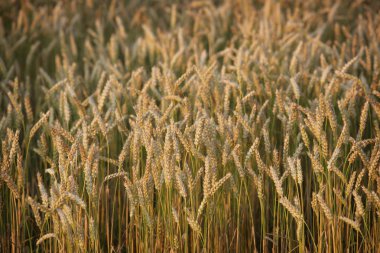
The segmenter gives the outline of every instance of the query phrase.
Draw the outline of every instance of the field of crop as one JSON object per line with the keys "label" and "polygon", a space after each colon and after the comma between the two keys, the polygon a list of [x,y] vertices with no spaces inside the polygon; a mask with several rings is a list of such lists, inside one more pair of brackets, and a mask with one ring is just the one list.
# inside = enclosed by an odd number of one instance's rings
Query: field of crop
{"label": "field of crop", "polygon": [[1,0],[0,8],[0,252],[289,252],[380,252],[380,2],[360,0],[312,0],[136,1],[73,0],[69,1]]}

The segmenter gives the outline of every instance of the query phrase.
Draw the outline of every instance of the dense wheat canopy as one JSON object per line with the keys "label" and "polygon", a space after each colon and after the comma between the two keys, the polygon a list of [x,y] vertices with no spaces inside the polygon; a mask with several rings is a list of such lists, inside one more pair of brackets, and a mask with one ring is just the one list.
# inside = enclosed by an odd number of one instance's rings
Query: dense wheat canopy
{"label": "dense wheat canopy", "polygon": [[350,1],[317,0],[295,1],[278,0],[122,1],[79,0],[67,1],[19,1],[3,0],[0,6],[0,252],[377,252],[380,246],[380,2],[360,0]]}

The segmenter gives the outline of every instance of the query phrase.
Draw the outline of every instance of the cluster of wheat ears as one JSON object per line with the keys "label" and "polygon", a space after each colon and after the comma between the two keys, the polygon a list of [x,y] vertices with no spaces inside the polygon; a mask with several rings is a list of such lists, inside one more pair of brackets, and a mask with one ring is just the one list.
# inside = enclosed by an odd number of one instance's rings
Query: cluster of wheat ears
{"label": "cluster of wheat ears", "polygon": [[376,1],[347,1],[319,0],[297,1],[274,0],[176,1],[113,1],[81,0],[51,2],[6,0],[0,4],[0,252],[326,252],[375,252],[380,249],[380,46],[380,4]]}

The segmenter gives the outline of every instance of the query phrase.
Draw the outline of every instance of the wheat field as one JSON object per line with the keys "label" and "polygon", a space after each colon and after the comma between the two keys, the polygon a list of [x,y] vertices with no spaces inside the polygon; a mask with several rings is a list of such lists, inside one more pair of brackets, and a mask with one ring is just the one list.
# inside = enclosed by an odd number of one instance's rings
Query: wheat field
{"label": "wheat field", "polygon": [[0,8],[0,252],[303,252],[380,252],[380,1],[360,0],[272,0],[126,1],[74,0],[70,1],[2,0]]}

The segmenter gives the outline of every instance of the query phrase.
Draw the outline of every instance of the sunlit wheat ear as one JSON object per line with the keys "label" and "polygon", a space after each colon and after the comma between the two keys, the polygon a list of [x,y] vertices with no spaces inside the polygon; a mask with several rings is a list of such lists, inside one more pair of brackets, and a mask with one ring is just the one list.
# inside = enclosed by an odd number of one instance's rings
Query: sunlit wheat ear
{"label": "sunlit wheat ear", "polygon": [[53,238],[57,239],[60,245],[61,245],[61,241],[60,243],[58,236],[54,233],[49,233],[47,234],[46,234],[41,237],[37,240],[36,245],[39,245],[46,240]]}
{"label": "sunlit wheat ear", "polygon": [[181,175],[180,171],[177,171],[175,176],[176,182],[176,184],[179,194],[184,198],[188,197],[187,196],[187,192],[185,184],[183,178],[182,173]]}
{"label": "sunlit wheat ear", "polygon": [[362,183],[363,179],[365,176],[367,171],[366,169],[362,169],[358,175],[355,185],[355,187],[354,188],[356,192],[359,188],[360,190],[360,187]]}
{"label": "sunlit wheat ear", "polygon": [[56,211],[59,217],[60,223],[63,231],[66,235],[70,243],[73,243],[73,230],[68,221],[67,217],[63,211],[62,209],[58,208],[57,207]]}
{"label": "sunlit wheat ear", "polygon": [[190,192],[194,190],[195,189],[198,182],[200,182],[200,180],[202,176],[204,173],[204,167],[202,167],[198,169],[193,180],[190,182],[189,183],[189,188]]}
{"label": "sunlit wheat ear", "polygon": [[17,101],[17,98],[10,92],[8,92],[6,93],[9,99],[9,100],[13,107],[15,111],[17,116],[17,120],[20,122],[22,122],[23,118],[23,116],[22,112],[21,107]]}
{"label": "sunlit wheat ear", "polygon": [[107,133],[106,128],[106,126],[104,122],[96,105],[95,102],[91,96],[89,99],[89,102],[97,123],[104,137],[106,137]]}
{"label": "sunlit wheat ear", "polygon": [[296,78],[291,78],[290,81],[290,85],[291,83],[292,90],[296,99],[299,100],[301,95],[300,92],[300,90],[299,85],[298,85],[296,80],[294,79]]}
{"label": "sunlit wheat ear", "polygon": [[127,176],[128,173],[126,172],[116,172],[118,173],[114,173],[109,175],[104,178],[103,182],[105,182],[119,177],[123,177]]}
{"label": "sunlit wheat ear", "polygon": [[37,175],[37,177],[39,190],[41,195],[42,202],[47,208],[49,201],[49,199],[48,194],[44,185],[43,184],[42,178],[39,172]]}
{"label": "sunlit wheat ear", "polygon": [[20,194],[19,192],[16,184],[11,177],[7,172],[2,171],[1,173],[0,171],[0,179],[5,182],[7,186],[12,193],[15,198],[20,198]]}
{"label": "sunlit wheat ear", "polygon": [[292,204],[286,197],[281,197],[279,201],[288,211],[296,220],[301,221],[303,220],[303,216],[301,212],[299,211],[297,207]]}
{"label": "sunlit wheat ear", "polygon": [[129,206],[130,212],[130,216],[131,218],[134,214],[136,206],[138,201],[137,202],[136,196],[134,192],[134,187],[132,183],[131,182],[128,177],[124,177],[125,179],[124,185],[126,190],[128,199],[130,203]]}
{"label": "sunlit wheat ear", "polygon": [[224,183],[232,177],[232,174],[231,173],[227,173],[226,175],[214,184],[210,190],[210,194],[209,195],[211,196],[215,194],[223,185]]}
{"label": "sunlit wheat ear", "polygon": [[211,157],[207,156],[205,162],[204,178],[203,181],[203,194],[204,196],[208,196],[210,192],[211,186],[211,169],[210,158]]}
{"label": "sunlit wheat ear", "polygon": [[262,132],[264,140],[265,148],[266,153],[270,153],[271,151],[271,146],[269,134],[267,129],[269,124],[269,120],[268,119],[264,125],[264,128]]}
{"label": "sunlit wheat ear", "polygon": [[69,141],[70,143],[74,143],[75,141],[75,139],[73,135],[68,131],[63,128],[57,121],[54,126],[51,127],[52,133],[54,135],[58,135]]}
{"label": "sunlit wheat ear", "polygon": [[288,158],[287,160],[291,174],[292,177],[295,182],[297,179],[297,172],[295,162],[293,158],[289,157]]}
{"label": "sunlit wheat ear", "polygon": [[18,190],[20,193],[23,187],[24,187],[24,183],[25,179],[24,174],[25,173],[23,165],[23,157],[21,153],[21,151],[20,149],[17,153],[17,159],[16,163],[17,171],[17,184]]}
{"label": "sunlit wheat ear", "polygon": [[197,122],[196,133],[195,131],[194,145],[197,146],[200,144],[202,134],[203,126],[205,119],[203,117]]}
{"label": "sunlit wheat ear", "polygon": [[361,140],[363,135],[364,130],[367,122],[369,106],[369,102],[367,100],[366,103],[364,105],[360,114],[359,129],[358,134],[356,138],[357,140]]}
{"label": "sunlit wheat ear", "polygon": [[11,140],[11,148],[9,152],[9,160],[10,164],[12,164],[16,155],[16,153],[19,148],[19,140],[20,132],[18,129],[14,134],[12,139]]}
{"label": "sunlit wheat ear", "polygon": [[128,155],[130,150],[130,146],[132,137],[132,135],[129,135],[127,139],[124,143],[121,151],[118,158],[119,168],[119,170],[121,170],[124,162]]}
{"label": "sunlit wheat ear", "polygon": [[296,162],[297,179],[297,183],[301,186],[302,186],[303,180],[303,168],[301,166],[301,160],[299,159],[297,159]]}
{"label": "sunlit wheat ear", "polygon": [[244,168],[242,167],[239,156],[238,156],[237,152],[239,148],[239,145],[237,145],[232,152],[232,156],[233,156],[234,163],[239,174],[240,178],[244,178],[245,174]]}
{"label": "sunlit wheat ear", "polygon": [[173,160],[171,155],[172,151],[171,132],[169,127],[168,129],[165,136],[164,149],[164,155],[162,163],[163,163],[163,172],[166,186],[169,187],[171,184],[173,176],[172,172],[173,168],[172,167],[173,163],[172,162]]}
{"label": "sunlit wheat ear", "polygon": [[25,109],[28,122],[32,122],[33,120],[33,110],[32,108],[29,94],[27,94],[24,99],[24,105]]}
{"label": "sunlit wheat ear", "polygon": [[77,195],[70,192],[67,192],[65,195],[65,197],[73,202],[83,209],[85,210],[86,208],[86,203]]}
{"label": "sunlit wheat ear", "polygon": [[89,235],[91,242],[91,243],[95,243],[95,240],[96,242],[98,236],[97,235],[97,230],[95,222],[93,218],[91,216],[89,219]]}
{"label": "sunlit wheat ear", "polygon": [[109,80],[107,81],[103,90],[98,98],[98,110],[101,111],[102,111],[103,107],[111,89],[112,85],[112,83],[116,81],[114,76],[111,76]]}
{"label": "sunlit wheat ear", "polygon": [[29,196],[27,200],[29,205],[31,206],[35,220],[37,224],[41,231],[42,231],[42,221],[39,211],[39,209],[36,202],[35,201],[35,200],[30,197]]}
{"label": "sunlit wheat ear", "polygon": [[284,140],[283,153],[284,156],[287,156],[289,152],[289,147],[290,137],[289,132],[286,132]]}
{"label": "sunlit wheat ear", "polygon": [[347,183],[345,193],[346,197],[350,196],[350,195],[352,192],[353,191],[356,178],[356,176],[357,172],[355,170],[351,175],[349,179],[348,184]]}
{"label": "sunlit wheat ear", "polygon": [[179,162],[181,161],[181,152],[178,140],[173,130],[172,139],[172,143],[173,141],[172,147],[173,145],[173,150],[175,157],[176,161]]}
{"label": "sunlit wheat ear", "polygon": [[358,194],[356,190],[352,192],[354,193],[353,194],[356,207],[355,216],[358,217],[362,217],[364,215],[365,211],[365,210],[362,200],[361,196]]}
{"label": "sunlit wheat ear", "polygon": [[358,222],[346,217],[340,216],[339,215],[339,220],[343,221],[344,222],[356,230],[356,231],[361,232],[360,229],[360,224]]}
{"label": "sunlit wheat ear", "polygon": [[179,223],[179,216],[177,211],[173,206],[172,208],[172,214],[173,218],[176,223]]}
{"label": "sunlit wheat ear", "polygon": [[344,197],[343,196],[342,191],[334,187],[333,190],[334,193],[339,202],[343,204],[344,206],[346,203],[346,201]]}
{"label": "sunlit wheat ear", "polygon": [[334,111],[333,106],[330,100],[331,99],[326,99],[325,104],[326,104],[325,109],[326,107],[326,112],[329,122],[329,123],[334,135],[337,133],[337,127],[338,125],[336,115]]}
{"label": "sunlit wheat ear", "polygon": [[273,181],[274,182],[276,191],[280,198],[283,197],[284,194],[283,191],[280,179],[279,180],[278,172],[272,167],[274,166],[270,166],[270,174]]}
{"label": "sunlit wheat ear", "polygon": [[15,198],[20,198],[20,194],[18,190],[17,185],[14,181],[10,173],[10,168],[11,164],[9,161],[9,153],[6,142],[2,140],[2,145],[3,159],[1,164],[0,173],[0,182],[4,181],[6,185],[9,189]]}
{"label": "sunlit wheat ear", "polygon": [[230,153],[230,145],[228,140],[227,139],[224,143],[223,147],[222,156],[222,162],[223,166],[227,166],[226,165],[229,159]]}
{"label": "sunlit wheat ear", "polygon": [[327,163],[327,168],[329,171],[334,167],[336,162],[340,155],[341,151],[340,147],[336,147]]}
{"label": "sunlit wheat ear", "polygon": [[366,188],[362,187],[368,198],[374,202],[378,210],[379,208],[380,210],[380,198],[379,194],[373,191],[369,192],[369,190],[364,190]]}
{"label": "sunlit wheat ear", "polygon": [[320,194],[316,194],[319,205],[320,206],[322,210],[325,215],[325,217],[329,220],[327,221],[332,221],[333,219],[333,215],[330,209],[325,201]]}
{"label": "sunlit wheat ear", "polygon": [[88,155],[86,159],[84,171],[86,186],[87,194],[88,192],[89,196],[92,196],[93,184],[92,174],[91,170],[94,157],[95,153],[95,145],[93,144],[90,148]]}
{"label": "sunlit wheat ear", "polygon": [[313,170],[316,172],[321,173],[323,173],[324,169],[320,162],[319,161],[316,156],[308,152],[307,153],[311,161]]}
{"label": "sunlit wheat ear", "polygon": [[191,228],[197,235],[201,235],[202,234],[201,229],[201,228],[195,219],[194,219],[190,216],[186,218],[188,219],[187,220]]}
{"label": "sunlit wheat ear", "polygon": [[243,127],[246,132],[251,133],[252,133],[252,130],[250,126],[249,125],[249,124],[246,119],[243,118],[242,115],[241,115],[235,111],[234,110],[234,114],[237,119],[237,120]]}
{"label": "sunlit wheat ear", "polygon": [[249,161],[251,158],[251,157],[257,149],[259,144],[259,140],[257,137],[251,146],[246,154],[244,162],[244,167],[247,167],[247,165]]}
{"label": "sunlit wheat ear", "polygon": [[369,165],[368,169],[368,173],[370,178],[374,178],[373,177],[375,173],[375,170],[376,166],[379,162],[380,158],[380,147],[379,149],[380,145],[378,144],[376,144],[377,148],[377,152],[371,157],[371,163]]}
{"label": "sunlit wheat ear", "polygon": [[50,109],[48,112],[42,115],[42,116],[35,124],[31,129],[29,133],[29,139],[32,139],[35,134],[43,124],[46,124],[49,116],[50,116]]}
{"label": "sunlit wheat ear", "polygon": [[205,208],[208,201],[210,197],[212,197],[225,182],[231,178],[231,173],[229,173],[227,174],[213,185],[211,189],[205,194],[204,195],[203,199],[199,207],[197,212],[197,216],[196,220],[198,220],[202,214],[202,213]]}
{"label": "sunlit wheat ear", "polygon": [[69,124],[71,117],[71,111],[67,96],[66,92],[64,93],[63,94],[63,111],[64,119],[66,124]]}
{"label": "sunlit wheat ear", "polygon": [[345,184],[347,184],[347,180],[345,175],[344,175],[342,171],[340,171],[337,167],[333,166],[331,168],[331,172],[332,172],[336,175],[337,175],[340,180],[343,180],[341,181]]}
{"label": "sunlit wheat ear", "polygon": [[191,153],[191,148],[189,143],[186,139],[182,132],[178,129],[176,129],[176,133],[179,140],[182,145],[186,151],[187,153]]}

